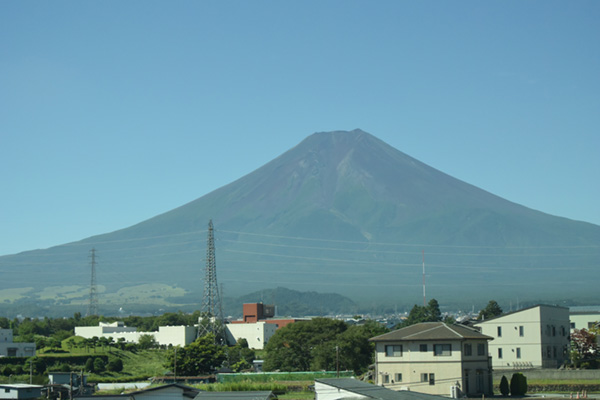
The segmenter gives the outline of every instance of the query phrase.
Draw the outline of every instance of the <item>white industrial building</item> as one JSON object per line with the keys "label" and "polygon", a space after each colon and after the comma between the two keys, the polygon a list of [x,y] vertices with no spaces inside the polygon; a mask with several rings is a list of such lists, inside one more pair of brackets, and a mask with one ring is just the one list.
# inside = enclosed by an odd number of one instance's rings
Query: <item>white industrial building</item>
{"label": "white industrial building", "polygon": [[185,346],[193,342],[197,336],[197,328],[194,326],[160,326],[156,332],[138,332],[136,327],[125,327],[122,321],[111,323],[100,323],[99,326],[89,327],[75,327],[75,335],[86,338],[99,337],[111,337],[116,341],[122,337],[127,342],[134,343],[138,343],[141,336],[148,335],[153,336],[156,342],[160,345]]}
{"label": "white industrial building", "polygon": [[249,348],[254,349],[262,350],[271,337],[274,335],[277,328],[276,324],[264,322],[256,322],[252,323],[225,324],[226,329],[227,343],[233,346],[239,339],[243,338],[247,340]]}

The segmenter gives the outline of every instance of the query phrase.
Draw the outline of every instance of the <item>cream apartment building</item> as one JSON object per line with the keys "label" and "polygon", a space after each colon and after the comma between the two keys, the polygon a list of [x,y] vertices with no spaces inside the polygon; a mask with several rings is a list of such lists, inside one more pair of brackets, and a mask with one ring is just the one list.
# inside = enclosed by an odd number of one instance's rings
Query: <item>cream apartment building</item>
{"label": "cream apartment building", "polygon": [[565,307],[546,305],[537,305],[474,324],[481,329],[482,333],[493,338],[489,345],[493,369],[499,369],[556,368],[560,367],[568,358],[569,334],[569,309]]}
{"label": "cream apartment building", "polygon": [[491,395],[493,390],[490,358],[488,354],[488,342],[492,338],[474,329],[461,325],[438,322],[430,322],[417,324],[369,339],[376,344],[375,372],[377,384],[395,390],[408,390],[421,393],[457,397],[463,395]]}

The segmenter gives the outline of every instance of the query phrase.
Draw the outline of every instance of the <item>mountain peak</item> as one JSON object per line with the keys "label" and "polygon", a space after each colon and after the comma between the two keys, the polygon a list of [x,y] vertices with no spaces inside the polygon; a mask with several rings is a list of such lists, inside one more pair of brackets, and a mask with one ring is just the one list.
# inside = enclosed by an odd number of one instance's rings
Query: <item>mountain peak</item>
{"label": "mountain peak", "polygon": [[[20,281],[2,279],[5,288],[77,285],[73,271],[81,271],[81,249],[94,247],[105,256],[103,274],[108,291],[116,291],[127,283],[167,282],[195,290],[203,285],[191,278],[198,276],[204,251],[202,233],[211,218],[215,223],[220,266],[219,279],[228,285],[228,292],[239,294],[267,287],[280,286],[305,290],[334,290],[340,293],[400,296],[399,286],[411,292],[410,305],[419,294],[421,249],[428,250],[428,283],[438,294],[445,290],[448,296],[479,291],[489,301],[489,280],[483,275],[493,272],[494,284],[513,289],[516,268],[521,282],[537,282],[536,288],[527,287],[528,294],[538,287],[543,295],[553,290],[559,293],[568,284],[578,287],[578,293],[583,293],[581,282],[596,282],[598,278],[600,227],[547,215],[508,201],[443,173],[405,154],[366,132],[356,129],[351,131],[318,132],[309,136],[296,146],[249,174],[185,205],[128,228],[83,240],[76,244],[0,258],[7,271],[19,269]],[[42,257],[51,265],[61,265],[54,282],[37,273]],[[595,295],[596,287],[590,287],[588,292]]]}

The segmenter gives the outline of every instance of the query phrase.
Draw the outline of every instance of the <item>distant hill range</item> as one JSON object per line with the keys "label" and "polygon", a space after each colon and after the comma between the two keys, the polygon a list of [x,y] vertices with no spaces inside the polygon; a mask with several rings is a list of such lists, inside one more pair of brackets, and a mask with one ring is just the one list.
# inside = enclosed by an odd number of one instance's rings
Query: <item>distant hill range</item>
{"label": "distant hill range", "polygon": [[562,301],[595,297],[600,276],[600,226],[545,214],[501,198],[430,167],[360,130],[316,133],[262,167],[237,180],[180,207],[130,227],[56,247],[0,257],[0,299],[6,306],[49,302],[54,306],[85,307],[91,278],[89,252],[93,247],[98,257],[96,269],[101,308],[107,314],[120,308],[198,307],[202,297],[208,221],[212,219],[215,228],[217,275],[225,297],[236,298],[255,291],[278,287],[323,293],[339,293],[368,308],[377,303],[388,303],[404,309],[423,302],[423,254],[425,258],[426,296],[444,303],[482,304],[492,299],[516,302],[529,298]]}

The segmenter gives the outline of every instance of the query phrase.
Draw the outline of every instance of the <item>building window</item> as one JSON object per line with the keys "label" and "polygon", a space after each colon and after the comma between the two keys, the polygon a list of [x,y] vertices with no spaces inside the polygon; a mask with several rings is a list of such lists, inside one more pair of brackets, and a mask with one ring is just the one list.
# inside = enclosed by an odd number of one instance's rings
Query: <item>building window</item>
{"label": "building window", "polygon": [[520,348],[516,348],[516,358],[519,359],[521,358],[521,350]]}
{"label": "building window", "polygon": [[552,335],[553,337],[556,336],[556,328],[553,324],[552,329]]}
{"label": "building window", "polygon": [[472,345],[470,344],[465,344],[464,347],[464,355],[467,356],[471,356],[472,354]]}
{"label": "building window", "polygon": [[421,382],[427,382],[428,380],[428,374],[426,373],[421,373]]}
{"label": "building window", "polygon": [[435,385],[435,375],[434,373],[430,373],[429,376],[429,385]]}
{"label": "building window", "polygon": [[555,360],[557,357],[557,348],[555,345],[553,348],[553,354]]}
{"label": "building window", "polygon": [[547,358],[551,358],[551,346],[547,346]]}
{"label": "building window", "polygon": [[502,337],[502,328],[503,327],[499,326],[497,328],[497,335],[498,337]]}
{"label": "building window", "polygon": [[451,344],[435,344],[434,347],[434,356],[451,356]]}
{"label": "building window", "polygon": [[485,345],[483,343],[479,343],[477,346],[477,352],[479,356],[481,356],[485,355]]}
{"label": "building window", "polygon": [[396,373],[395,376],[395,382],[402,382],[402,374],[400,373]]}
{"label": "building window", "polygon": [[384,374],[383,376],[382,374],[382,383],[384,384],[389,383],[389,376],[388,374]]}
{"label": "building window", "polygon": [[501,359],[503,358],[502,349],[503,348],[498,348],[498,358]]}
{"label": "building window", "polygon": [[387,357],[401,357],[402,355],[402,345],[386,345],[385,348],[385,352]]}
{"label": "building window", "polygon": [[522,337],[524,336],[524,326],[519,326],[519,336]]}
{"label": "building window", "polygon": [[573,322],[570,323],[570,328],[573,329],[577,328],[576,327],[575,323]]}
{"label": "building window", "polygon": [[428,350],[428,345],[426,344],[420,344],[419,350],[421,351],[419,352],[427,352]]}

